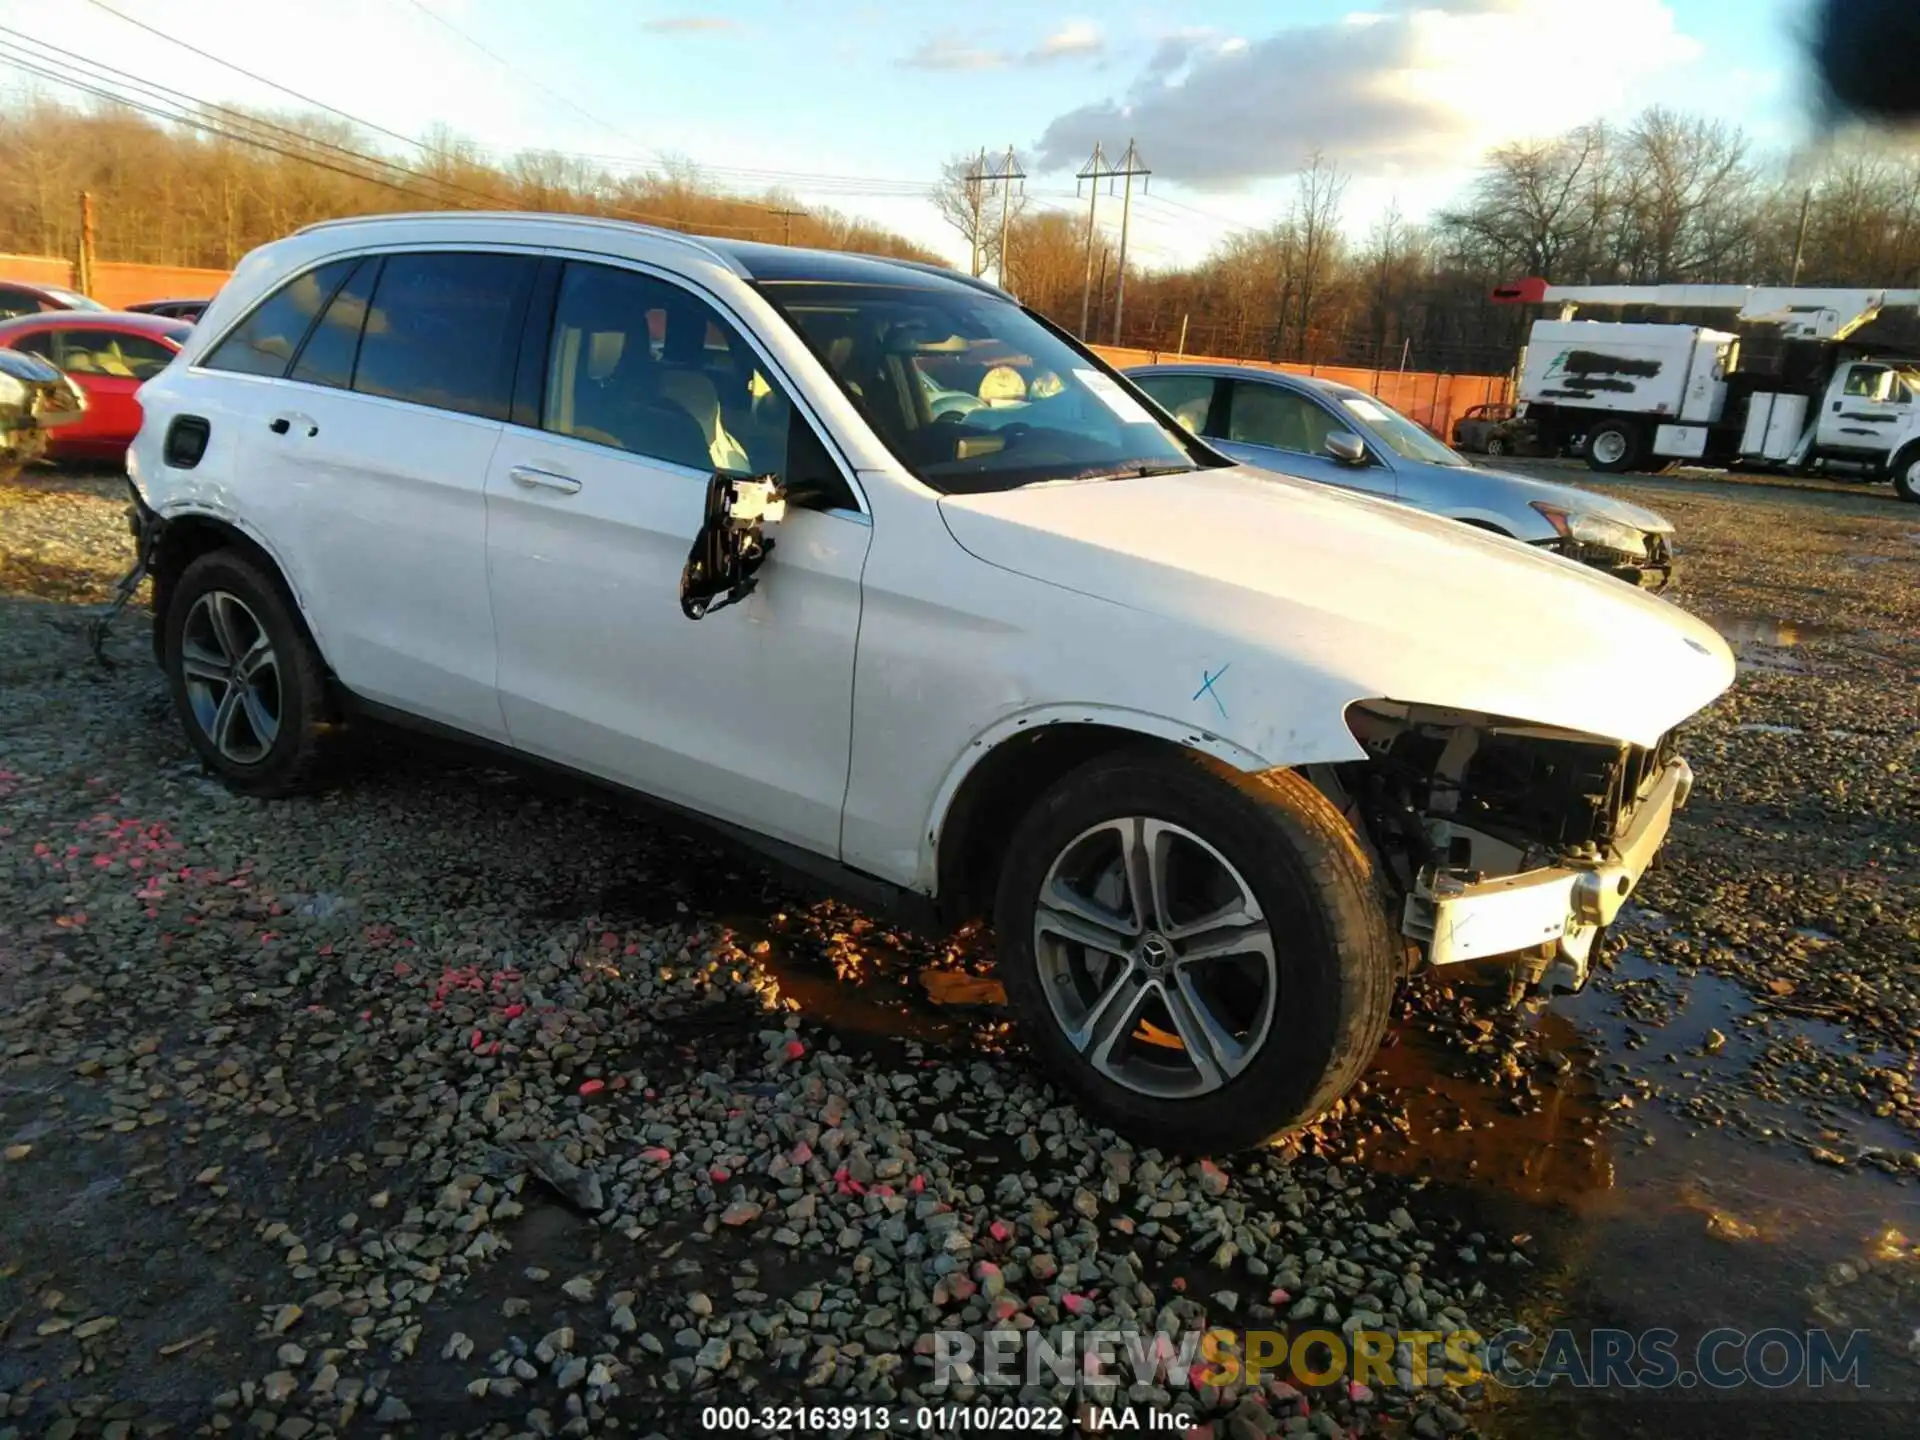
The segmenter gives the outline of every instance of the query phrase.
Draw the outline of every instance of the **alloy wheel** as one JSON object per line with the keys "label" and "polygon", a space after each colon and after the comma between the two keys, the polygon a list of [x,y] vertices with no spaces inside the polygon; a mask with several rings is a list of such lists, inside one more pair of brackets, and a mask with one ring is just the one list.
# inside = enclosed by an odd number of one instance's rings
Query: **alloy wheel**
{"label": "alloy wheel", "polygon": [[257,616],[239,597],[225,590],[211,590],[194,600],[181,633],[180,662],[189,704],[197,724],[223,758],[237,765],[257,764],[267,756],[279,732],[282,698],[278,662],[268,634]]}
{"label": "alloy wheel", "polygon": [[1215,847],[1182,826],[1136,815],[1108,821],[1080,833],[1057,854],[1040,889],[1034,920],[1034,956],[1053,1018],[1082,1059],[1108,1080],[1143,1095],[1186,1099],[1219,1089],[1245,1070],[1267,1041],[1277,1007],[1279,970],[1270,926],[1247,880]]}

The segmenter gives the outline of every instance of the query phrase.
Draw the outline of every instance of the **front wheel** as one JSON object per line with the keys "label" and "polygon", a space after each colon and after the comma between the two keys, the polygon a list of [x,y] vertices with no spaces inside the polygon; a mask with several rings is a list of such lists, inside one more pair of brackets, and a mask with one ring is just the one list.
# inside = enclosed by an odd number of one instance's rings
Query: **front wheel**
{"label": "front wheel", "polygon": [[1485,443],[1485,453],[1490,457],[1498,458],[1507,456],[1510,452],[1510,442],[1503,436],[1496,434],[1488,437]]}
{"label": "front wheel", "polygon": [[1284,771],[1248,776],[1196,757],[1143,749],[1098,758],[1063,778],[1036,803],[1014,832],[994,910],[1003,980],[1036,1057],[1091,1113],[1138,1142],[1174,1152],[1219,1154],[1252,1147],[1315,1119],[1351,1087],[1379,1048],[1397,973],[1397,953],[1365,853],[1339,812],[1300,775]]}

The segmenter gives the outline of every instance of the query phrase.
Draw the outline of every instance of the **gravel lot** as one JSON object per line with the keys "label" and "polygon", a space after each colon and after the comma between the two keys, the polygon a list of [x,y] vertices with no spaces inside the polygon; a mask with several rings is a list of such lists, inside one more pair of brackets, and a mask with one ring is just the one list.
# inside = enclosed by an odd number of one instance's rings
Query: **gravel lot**
{"label": "gravel lot", "polygon": [[1007,1034],[977,945],[934,950],[630,813],[382,732],[359,736],[350,785],[316,800],[264,804],[232,798],[200,773],[171,715],[138,612],[116,631],[110,671],[87,657],[82,621],[130,558],[118,480],[35,472],[0,491],[0,1434],[703,1433],[701,1406],[781,1399],[911,1401],[927,1393],[929,1331],[958,1324],[1445,1328],[1828,1325],[1869,1331],[1868,1400],[1675,1404],[1614,1395],[1386,1388],[1135,1393],[1134,1401],[1196,1411],[1210,1440],[1277,1434],[1910,1435],[1920,1428],[1920,1074],[1920,509],[1862,492],[1653,480],[1620,482],[1680,524],[1683,602],[1717,622],[1741,651],[1741,682],[1691,733],[1699,790],[1585,994],[1505,1010],[1500,975],[1472,969],[1414,986],[1378,1066],[1338,1116],[1276,1152],[1212,1164],[1131,1150],[1035,1081]]}

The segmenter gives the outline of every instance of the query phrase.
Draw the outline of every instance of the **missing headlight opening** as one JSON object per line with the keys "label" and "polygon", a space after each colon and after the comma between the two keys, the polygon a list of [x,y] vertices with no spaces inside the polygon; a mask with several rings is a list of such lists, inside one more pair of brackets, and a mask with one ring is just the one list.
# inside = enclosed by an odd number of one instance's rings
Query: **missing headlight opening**
{"label": "missing headlight opening", "polygon": [[1507,954],[1520,956],[1522,979],[1572,989],[1584,984],[1594,940],[1624,904],[1692,783],[1671,731],[1654,746],[1638,746],[1500,718],[1431,707],[1372,701],[1350,707],[1347,723],[1369,758],[1332,768],[1337,789],[1403,906],[1399,926],[1433,964]]}

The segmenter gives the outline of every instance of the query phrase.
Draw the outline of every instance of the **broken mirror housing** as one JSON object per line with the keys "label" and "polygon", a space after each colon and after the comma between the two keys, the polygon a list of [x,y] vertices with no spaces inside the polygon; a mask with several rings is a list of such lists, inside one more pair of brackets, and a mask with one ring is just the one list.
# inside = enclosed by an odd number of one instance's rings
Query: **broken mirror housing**
{"label": "broken mirror housing", "polygon": [[680,582],[681,609],[687,618],[696,620],[747,597],[755,589],[757,573],[776,542],[763,534],[763,526],[785,518],[787,494],[776,476],[738,477],[717,471],[708,483],[703,524],[694,539]]}

